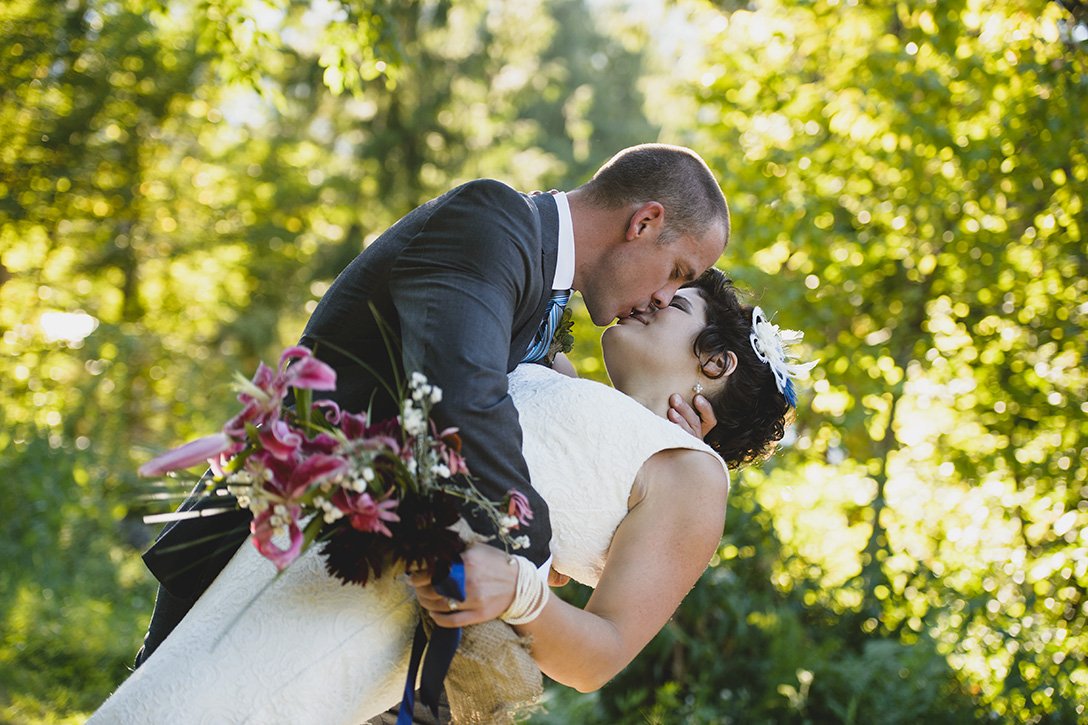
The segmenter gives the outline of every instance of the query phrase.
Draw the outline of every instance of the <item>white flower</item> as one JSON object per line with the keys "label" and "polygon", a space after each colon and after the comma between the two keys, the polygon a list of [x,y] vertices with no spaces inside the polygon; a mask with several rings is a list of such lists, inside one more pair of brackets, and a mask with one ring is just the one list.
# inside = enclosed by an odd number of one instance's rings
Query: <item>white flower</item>
{"label": "white flower", "polygon": [[529,547],[530,543],[528,536],[523,535],[512,540],[512,548],[516,550]]}
{"label": "white flower", "polygon": [[427,384],[428,380],[425,375],[415,370],[410,377],[410,386],[413,388],[419,388]]}
{"label": "white flower", "polygon": [[431,473],[439,477],[446,478],[450,477],[450,469],[444,464],[439,464],[431,468]]}
{"label": "white flower", "polygon": [[361,474],[363,479],[368,483],[373,481],[375,477],[375,472],[373,468],[369,467],[363,467]]}
{"label": "white flower", "polygon": [[403,422],[405,430],[409,435],[416,436],[423,435],[426,431],[426,420],[421,410],[410,406],[406,402]]}
{"label": "white flower", "polygon": [[442,399],[442,389],[436,386],[433,386],[431,391],[430,398],[431,403],[435,404],[439,403]]}
{"label": "white flower", "polygon": [[750,343],[758,358],[769,365],[779,391],[783,394],[790,406],[796,406],[796,398],[791,380],[793,378],[807,377],[809,372],[820,360],[805,363],[791,363],[788,359],[795,356],[789,349],[803,341],[803,333],[793,330],[780,330],[778,326],[768,322],[762,308],[755,306],[752,315],[752,331],[750,335]]}
{"label": "white flower", "polygon": [[508,515],[504,516],[500,519],[500,524],[504,529],[508,530],[513,528],[517,526],[519,522],[516,516]]}

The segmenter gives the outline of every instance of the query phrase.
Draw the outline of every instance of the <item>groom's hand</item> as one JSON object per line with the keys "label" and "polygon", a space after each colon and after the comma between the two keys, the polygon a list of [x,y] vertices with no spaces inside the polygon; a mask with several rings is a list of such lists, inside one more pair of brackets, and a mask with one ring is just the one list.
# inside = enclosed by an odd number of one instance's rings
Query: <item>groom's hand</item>
{"label": "groom's hand", "polygon": [[690,434],[702,440],[716,425],[717,420],[709,400],[705,396],[696,395],[693,400],[695,408],[690,405],[678,394],[674,394],[669,398],[670,406],[668,413],[668,419],[678,425]]}

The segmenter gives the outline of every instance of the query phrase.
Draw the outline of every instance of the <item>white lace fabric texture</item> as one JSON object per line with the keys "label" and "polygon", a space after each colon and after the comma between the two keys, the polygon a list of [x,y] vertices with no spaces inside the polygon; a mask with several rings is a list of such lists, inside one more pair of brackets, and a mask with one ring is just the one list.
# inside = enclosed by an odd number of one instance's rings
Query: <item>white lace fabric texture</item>
{"label": "white lace fabric texture", "polygon": [[[359,725],[400,701],[418,611],[411,589],[393,571],[363,587],[345,585],[325,572],[322,560],[312,551],[295,562],[278,581],[264,589],[276,571],[247,541],[172,634],[87,722],[92,725],[228,723],[320,725]],[[652,454],[672,447],[710,451],[706,445],[617,391],[594,382],[567,378],[539,365],[523,365],[510,375],[510,389],[521,419],[524,452],[533,483],[549,505],[553,532],[554,569],[592,587],[599,580],[614,531],[626,513],[631,486],[640,467]]]}
{"label": "white lace fabric texture", "polygon": [[[312,550],[291,565],[280,579],[263,591],[276,569],[247,541],[178,627],[88,722],[94,724],[181,723],[290,723],[324,725],[331,723],[361,723],[397,703],[401,696],[417,611],[411,588],[391,572],[363,588],[344,584],[326,574],[322,560]],[[238,617],[238,612],[252,600],[252,604]]]}
{"label": "white lace fabric texture", "polygon": [[678,448],[703,451],[718,456],[704,443],[615,389],[592,381],[569,378],[539,365],[521,365],[510,376],[510,392],[516,404],[523,433],[523,451],[534,487],[548,503],[553,534],[551,545],[555,570],[589,586],[597,586],[614,532],[627,513],[632,484],[645,461],[659,451]]}

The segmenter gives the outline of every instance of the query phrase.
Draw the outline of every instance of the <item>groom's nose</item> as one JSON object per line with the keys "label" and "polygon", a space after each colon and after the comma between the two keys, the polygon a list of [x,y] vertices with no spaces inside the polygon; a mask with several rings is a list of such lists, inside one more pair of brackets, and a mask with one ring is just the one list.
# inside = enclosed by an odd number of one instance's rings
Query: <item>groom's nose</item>
{"label": "groom's nose", "polygon": [[675,294],[676,288],[671,285],[660,289],[651,296],[650,305],[656,309],[661,309],[668,306]]}

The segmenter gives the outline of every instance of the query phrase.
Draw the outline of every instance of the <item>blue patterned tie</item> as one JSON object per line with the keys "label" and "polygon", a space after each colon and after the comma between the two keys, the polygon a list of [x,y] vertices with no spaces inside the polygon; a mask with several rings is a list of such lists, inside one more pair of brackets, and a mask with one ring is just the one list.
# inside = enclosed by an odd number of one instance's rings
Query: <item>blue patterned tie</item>
{"label": "blue patterned tie", "polygon": [[538,362],[545,357],[562,316],[564,308],[569,300],[571,293],[570,289],[564,290],[554,290],[548,305],[545,316],[534,338],[521,362],[526,363]]}

